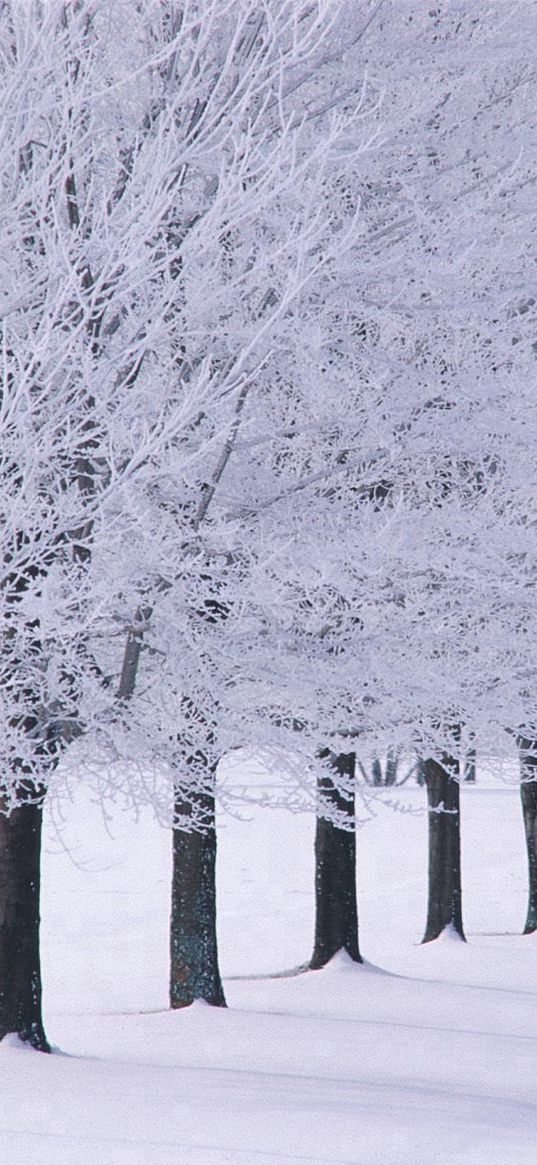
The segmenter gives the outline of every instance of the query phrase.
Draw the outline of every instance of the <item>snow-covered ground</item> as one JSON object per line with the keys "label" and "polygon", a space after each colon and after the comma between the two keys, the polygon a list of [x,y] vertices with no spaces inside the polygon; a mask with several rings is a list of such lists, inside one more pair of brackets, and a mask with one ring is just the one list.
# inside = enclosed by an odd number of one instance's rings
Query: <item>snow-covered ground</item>
{"label": "snow-covered ground", "polygon": [[138,823],[114,813],[107,831],[86,793],[77,797],[66,815],[60,842],[49,819],[44,872],[43,930],[46,1024],[58,1054],[46,1058],[9,1041],[0,1047],[0,1161],[10,1165],[312,1165],[533,1165],[537,1159],[537,939],[519,936],[525,909],[526,868],[517,789],[489,782],[463,789],[465,919],[469,944],[447,938],[426,947],[419,946],[425,915],[426,831],[422,790],[404,787],[392,795],[407,812],[395,813],[380,802],[358,837],[361,944],[368,965],[357,969],[341,961],[324,971],[285,977],[269,977],[304,962],[312,944],[312,819],[270,810],[252,810],[245,820],[225,819],[220,830],[219,867],[220,947],[229,1010],[215,1010],[201,1004],[176,1014],[166,1011],[169,837],[146,813]]}

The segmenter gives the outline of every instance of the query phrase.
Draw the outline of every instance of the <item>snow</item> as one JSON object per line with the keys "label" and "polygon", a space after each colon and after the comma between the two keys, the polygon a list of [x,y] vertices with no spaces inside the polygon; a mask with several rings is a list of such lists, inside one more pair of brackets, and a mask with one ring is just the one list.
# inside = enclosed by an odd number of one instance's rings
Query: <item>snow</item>
{"label": "snow", "polygon": [[99,809],[82,790],[65,809],[60,838],[49,816],[43,878],[43,951],[47,1030],[57,1052],[48,1058],[7,1039],[0,1047],[0,1160],[16,1165],[277,1165],[300,1162],[310,1165],[532,1165],[536,1158],[537,938],[520,936],[525,910],[526,873],[523,835],[517,789],[491,781],[462,789],[465,916],[468,944],[449,936],[435,944],[419,945],[425,917],[426,831],[423,790],[405,787],[390,795],[406,812],[395,812],[379,800],[358,836],[361,943],[367,963],[357,968],[340,955],[325,971],[280,975],[302,965],[312,945],[312,819],[260,808],[221,822],[218,869],[221,959],[229,1008],[223,1011],[200,1004],[175,1014],[167,1011],[167,926],[170,861],[169,835],[144,813],[138,821],[114,811],[105,829]]}

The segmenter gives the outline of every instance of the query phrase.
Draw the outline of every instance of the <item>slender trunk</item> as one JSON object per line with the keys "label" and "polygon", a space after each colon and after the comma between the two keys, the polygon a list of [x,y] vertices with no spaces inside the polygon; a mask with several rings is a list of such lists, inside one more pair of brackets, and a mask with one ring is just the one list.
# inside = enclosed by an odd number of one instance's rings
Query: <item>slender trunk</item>
{"label": "slender trunk", "polygon": [[372,784],[375,786],[381,786],[383,783],[381,763],[379,757],[374,757],[372,763],[371,771],[372,773]]}
{"label": "slender trunk", "polygon": [[429,828],[429,887],[428,910],[424,943],[434,940],[449,927],[465,941],[462,918],[460,839],[460,791],[458,779],[459,766],[457,761],[445,755],[440,763],[430,757],[424,762],[423,769],[427,791]]}
{"label": "slender trunk", "polygon": [[216,840],[214,796],[206,792],[191,794],[189,800],[185,800],[184,793],[178,791],[175,804],[175,818],[184,822],[189,818],[196,823],[203,822],[203,826],[191,830],[174,828],[170,946],[171,963],[170,980],[170,1004],[172,1008],[180,1008],[200,999],[215,1006],[225,1006],[225,1000],[218,964],[216,925]]}
{"label": "slender trunk", "polygon": [[362,962],[359,949],[356,889],[356,851],[354,805],[354,780],[356,759],[354,753],[334,755],[324,751],[321,755],[327,759],[334,772],[335,782],[338,776],[348,779],[348,789],[340,790],[329,774],[320,776],[318,782],[319,799],[326,811],[333,810],[335,818],[347,819],[348,828],[341,828],[334,822],[323,817],[317,818],[315,844],[315,882],[316,914],[314,948],[310,964],[311,969],[321,969],[338,951],[344,950],[356,964]]}
{"label": "slender trunk", "polygon": [[385,775],[385,786],[392,786],[396,784],[399,759],[398,751],[390,749],[387,755]]}
{"label": "slender trunk", "polygon": [[[184,789],[177,785],[174,803],[174,821],[182,823],[173,827],[170,939],[170,1007],[175,1009],[189,1005],[199,998],[215,1006],[226,1006],[219,969],[216,927],[216,852],[217,848],[214,793],[194,791],[185,797]],[[126,641],[118,698],[130,699],[134,693],[144,633],[144,625],[151,617],[152,609],[147,605],[137,611],[134,627]]]}
{"label": "slender trunk", "polygon": [[537,750],[537,743],[519,737],[521,782],[520,786],[523,817],[526,841],[528,862],[528,903],[527,914],[523,934],[529,934],[537,930]]}
{"label": "slender trunk", "polygon": [[43,1025],[41,1003],[42,994],[39,941],[40,860],[42,821],[42,800],[38,804],[24,803],[16,807],[8,816],[0,815],[0,1039],[11,1032],[38,1050],[50,1052]]}
{"label": "slender trunk", "polygon": [[476,779],[476,752],[475,748],[470,748],[466,754],[464,764],[464,781],[467,782],[475,783]]}

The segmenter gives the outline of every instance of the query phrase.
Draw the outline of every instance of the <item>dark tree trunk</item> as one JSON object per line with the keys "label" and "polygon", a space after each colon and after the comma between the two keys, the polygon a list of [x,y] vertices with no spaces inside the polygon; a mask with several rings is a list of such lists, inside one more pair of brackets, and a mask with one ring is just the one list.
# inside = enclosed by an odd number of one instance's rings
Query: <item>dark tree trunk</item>
{"label": "dark tree trunk", "polygon": [[38,1050],[50,1052],[43,1025],[41,1007],[42,994],[39,941],[40,864],[42,817],[42,801],[37,804],[24,803],[14,809],[9,816],[0,815],[0,1039],[12,1032]]}
{"label": "dark tree trunk", "polygon": [[385,775],[385,786],[391,786],[396,785],[399,760],[399,756],[397,751],[390,749],[387,755]]}
{"label": "dark tree trunk", "polygon": [[462,918],[460,839],[460,789],[458,780],[459,764],[452,757],[444,756],[441,764],[430,758],[424,762],[423,769],[427,791],[429,830],[429,892],[427,922],[423,943],[435,940],[446,928],[451,928],[465,941]]}
{"label": "dark tree trunk", "polygon": [[[334,779],[328,774],[320,776],[318,782],[319,800],[326,810],[333,809],[335,817],[347,819],[349,828],[340,828],[332,821],[319,816],[316,825],[315,850],[315,886],[316,910],[314,949],[310,964],[311,969],[321,969],[338,951],[344,950],[356,964],[362,962],[359,949],[356,889],[356,843],[354,809],[354,780],[356,759],[354,753],[334,755],[325,751],[320,755],[327,759],[334,772]],[[337,777],[347,778],[348,786],[344,791],[337,787]]]}
{"label": "dark tree trunk", "polygon": [[520,762],[521,778],[521,797],[528,861],[529,889],[527,915],[523,933],[528,934],[537,931],[537,742],[519,738],[518,742],[521,756]]}
{"label": "dark tree trunk", "polygon": [[372,771],[372,784],[375,786],[380,786],[383,784],[383,780],[381,763],[379,758],[375,757],[372,762],[371,773]]}
{"label": "dark tree trunk", "polygon": [[214,796],[206,792],[191,794],[187,801],[182,792],[177,792],[175,810],[176,819],[187,825],[189,819],[199,826],[191,830],[175,828],[173,832],[173,861],[170,948],[171,961],[170,982],[170,1004],[172,1008],[184,1007],[199,999],[215,1006],[226,1006],[218,963],[216,924],[216,841]]}
{"label": "dark tree trunk", "polygon": [[464,781],[466,782],[475,783],[476,779],[476,752],[475,748],[470,748],[466,754],[464,764]]}

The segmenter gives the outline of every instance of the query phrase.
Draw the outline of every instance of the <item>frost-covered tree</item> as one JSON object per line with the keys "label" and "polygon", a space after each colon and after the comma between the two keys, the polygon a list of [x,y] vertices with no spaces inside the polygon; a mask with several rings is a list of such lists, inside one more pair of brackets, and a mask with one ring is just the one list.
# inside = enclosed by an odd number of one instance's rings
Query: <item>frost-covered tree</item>
{"label": "frost-covered tree", "polygon": [[0,989],[0,1034],[13,1031],[39,1048],[47,1047],[40,1014],[39,925],[39,859],[42,801],[64,745],[110,712],[113,693],[95,653],[114,586],[103,576],[101,546],[128,530],[128,485],[158,446],[165,449],[185,420],[185,411],[138,377],[146,352],[151,279],[163,264],[154,242],[166,205],[160,189],[150,182],[139,152],[133,84],[118,46],[120,5],[110,13],[100,4],[4,4],[0,11],[2,92],[0,262],[2,270],[1,323],[2,366],[1,381],[2,451],[0,473],[3,519],[1,536],[3,649],[0,690],[2,767]]}
{"label": "frost-covered tree", "polygon": [[[271,431],[270,472],[278,462],[279,433],[300,366],[303,345],[298,323],[305,304],[313,332],[322,294],[356,242],[356,204],[343,193],[344,179],[368,140],[355,129],[364,111],[361,74],[342,87],[335,73],[344,48],[342,5],[203,1],[199,4],[35,3],[3,5],[0,11],[2,42],[2,360],[2,617],[5,631],[1,689],[3,762],[2,893],[6,907],[0,946],[0,1032],[15,1031],[36,1046],[47,1048],[41,1019],[38,944],[39,844],[42,802],[66,743],[83,732],[100,741],[111,757],[138,763],[139,793],[151,764],[174,774],[176,863],[183,862],[180,831],[193,834],[185,856],[193,869],[202,913],[213,892],[214,834],[200,847],[200,827],[212,824],[214,761],[231,740],[259,735],[258,675],[250,672],[253,623],[241,597],[252,568],[271,551],[248,544],[253,529],[236,516],[222,482],[242,440],[243,502],[255,496],[257,415]],[[179,920],[172,927],[173,981],[195,996],[219,987],[213,935],[202,939],[193,969],[186,964]],[[135,690],[137,662],[143,644],[150,662]]]}
{"label": "frost-covered tree", "polygon": [[[418,750],[436,779],[428,784],[439,845],[431,860],[448,903],[460,902],[458,863],[448,859],[439,870],[440,854],[454,852],[447,834],[459,816],[451,799],[458,754],[469,746],[504,756],[510,746],[508,732],[535,721],[535,693],[531,666],[537,629],[533,616],[532,494],[535,488],[531,447],[535,425],[533,283],[530,143],[536,126],[531,45],[536,23],[533,8],[506,5],[499,18],[497,5],[440,4],[430,7],[384,3],[359,46],[379,96],[378,117],[383,122],[382,147],[370,155],[367,175],[352,188],[360,197],[365,260],[348,268],[345,300],[337,289],[318,334],[320,408],[308,416],[308,400],[294,398],[298,421],[289,433],[287,457],[279,456],[280,485],[270,494],[260,481],[255,521],[263,525],[272,558],[261,566],[256,595],[269,596],[280,620],[281,664],[297,718],[316,725],[320,741],[329,740],[334,753],[354,748]],[[340,413],[328,391],[329,378],[341,374]],[[271,668],[277,664],[269,633]],[[452,894],[445,884],[455,869]],[[455,922],[449,913],[439,927]]]}
{"label": "frost-covered tree", "polygon": [[[534,737],[532,559],[534,309],[524,137],[534,118],[528,46],[533,16],[518,30],[511,6],[499,22],[497,6],[437,5],[306,3],[200,0],[197,4],[35,3],[2,5],[1,261],[2,267],[2,610],[3,890],[7,906],[0,963],[1,1027],[44,1047],[37,952],[39,832],[42,800],[65,744],[84,731],[127,771],[133,795],[174,800],[174,888],[172,918],[172,1002],[178,1006],[200,995],[222,1003],[214,925],[214,771],[221,754],[238,743],[298,757],[288,791],[297,800],[297,773],[323,749],[335,758],[415,748],[450,780],[461,731],[474,748],[502,750],[507,728]],[[341,797],[349,799],[349,766],[334,764],[322,806],[337,826]]]}
{"label": "frost-covered tree", "polygon": [[[536,631],[527,597],[534,583],[531,543],[534,336],[527,147],[535,122],[530,45],[535,16],[529,9],[521,26],[515,7],[483,6],[478,15],[464,2],[427,8],[384,2],[361,12],[350,55],[370,79],[359,109],[370,137],[378,127],[379,147],[356,161],[356,78],[348,87],[348,56],[341,54],[335,98],[321,100],[302,120],[313,144],[332,104],[347,121],[325,168],[309,174],[313,222],[322,227],[305,254],[318,260],[314,274],[284,303],[270,355],[239,404],[240,424],[231,419],[233,440],[214,464],[206,495],[212,500],[179,575],[166,580],[147,642],[157,650],[169,629],[166,657],[188,698],[169,704],[173,728],[164,716],[164,750],[175,727],[188,752],[178,765],[191,781],[198,758],[200,775],[238,738],[315,754],[320,747],[343,757],[353,748],[418,750],[425,760],[438,852],[432,846],[432,865],[451,912],[438,925],[454,924],[461,892],[450,832],[458,822],[453,783],[459,751],[469,747],[506,752],[508,730],[533,723],[535,700],[528,672]],[[227,254],[239,272],[245,233],[241,228]],[[317,98],[327,73],[320,69],[302,92]],[[285,196],[281,230],[289,238],[289,224],[294,201]],[[154,680],[157,704],[167,689]]]}
{"label": "frost-covered tree", "polygon": [[[268,625],[248,610],[248,586],[255,586],[255,571],[271,550],[264,541],[254,547],[250,513],[262,478],[265,490],[279,487],[279,461],[286,458],[296,401],[308,396],[313,414],[320,396],[316,377],[318,318],[327,316],[326,300],[359,240],[356,200],[348,195],[354,171],[369,142],[362,71],[350,66],[342,18],[347,6],[234,3],[226,7],[201,4],[205,16],[195,37],[185,38],[182,26],[175,34],[189,67],[164,79],[165,101],[179,104],[182,118],[192,118],[191,158],[183,168],[173,230],[180,242],[180,259],[170,276],[176,291],[173,313],[180,350],[180,372],[188,384],[194,368],[204,367],[209,392],[225,402],[228,415],[215,426],[214,410],[201,408],[195,428],[184,442],[186,452],[204,440],[204,461],[157,465],[154,487],[143,484],[136,506],[140,534],[133,548],[133,619],[123,658],[121,692],[130,699],[130,723],[125,714],[123,747],[115,727],[112,736],[117,755],[172,769],[174,776],[174,868],[172,892],[171,1005],[179,1007],[199,996],[219,1004],[223,999],[217,964],[214,907],[214,775],[218,758],[231,746],[245,742],[261,747],[278,737],[294,703],[279,689],[279,677],[265,671],[265,647],[258,654],[260,637],[267,636],[268,649],[280,630],[271,618]],[[361,38],[368,5],[353,9],[355,39]],[[172,344],[167,351],[171,375],[178,360]],[[161,539],[146,539],[149,528],[160,530]],[[344,59],[344,85],[336,72]],[[235,497],[237,485],[242,499],[238,514]],[[271,713],[263,707],[269,691]]]}

